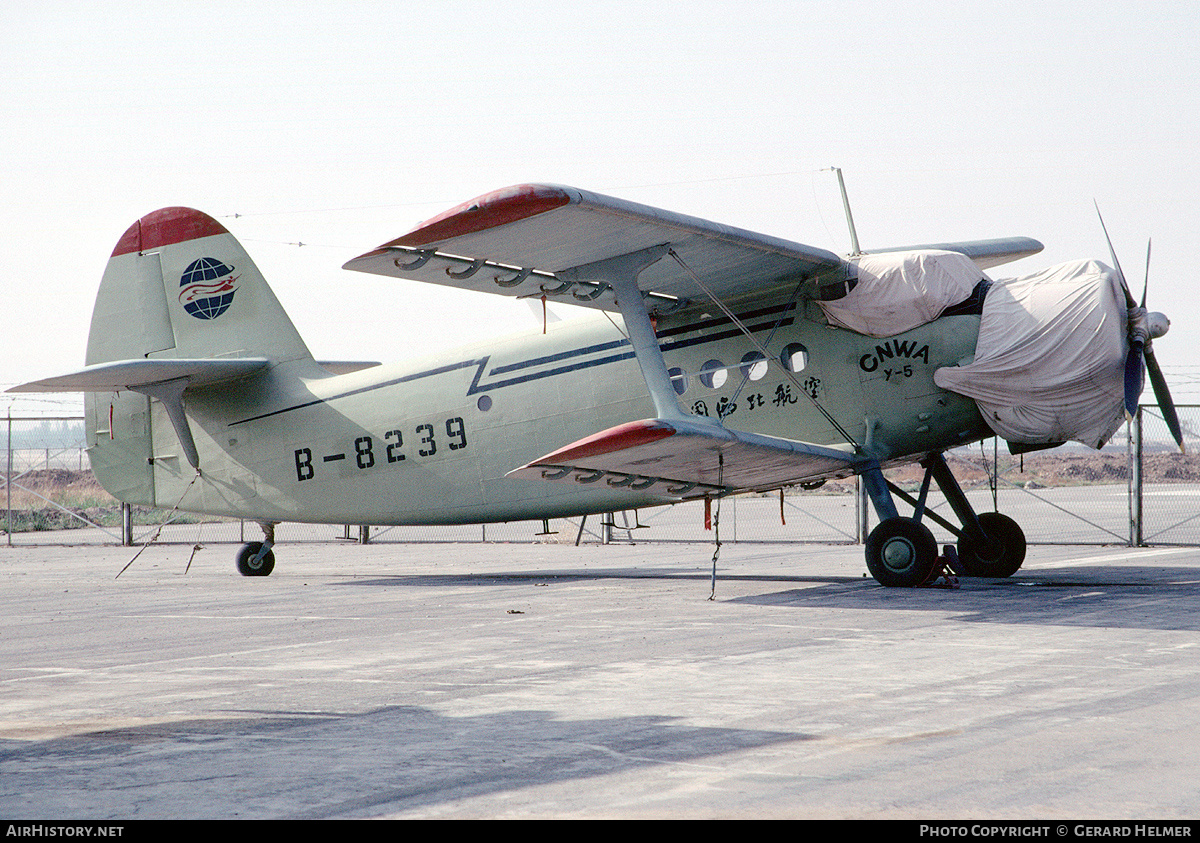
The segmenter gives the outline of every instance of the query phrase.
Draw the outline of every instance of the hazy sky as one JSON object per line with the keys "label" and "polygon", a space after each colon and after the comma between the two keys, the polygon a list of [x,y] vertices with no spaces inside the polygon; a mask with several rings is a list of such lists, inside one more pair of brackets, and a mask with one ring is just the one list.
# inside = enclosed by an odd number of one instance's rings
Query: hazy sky
{"label": "hazy sky", "polygon": [[[863,248],[1023,234],[1043,240],[1046,252],[990,274],[1019,274],[1074,257],[1109,258],[1092,203],[1098,200],[1136,295],[1140,296],[1148,236],[1154,239],[1149,304],[1172,317],[1173,331],[1155,345],[1179,403],[1200,402],[1200,278],[1193,268],[1200,206],[1200,7],[1188,3],[1068,2],[908,4],[889,2],[425,2],[168,2],[4,4],[0,17],[0,388],[79,367],[96,287],[116,240],[135,219],[162,206],[187,205],[216,216],[245,244],[317,357],[389,361],[529,325],[534,317],[522,302],[342,271],[340,264],[462,200],[510,184],[539,180],[572,185],[843,252],[850,247],[831,164],[844,169]],[[0,412],[71,410],[60,398],[0,396]]]}

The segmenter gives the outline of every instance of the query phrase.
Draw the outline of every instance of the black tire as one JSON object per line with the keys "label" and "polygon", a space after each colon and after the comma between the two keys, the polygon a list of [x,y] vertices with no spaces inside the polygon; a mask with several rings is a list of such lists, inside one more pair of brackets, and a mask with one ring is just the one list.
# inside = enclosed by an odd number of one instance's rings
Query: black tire
{"label": "black tire", "polygon": [[237,571],[244,576],[269,576],[273,570],[275,561],[273,553],[270,549],[256,563],[255,558],[263,546],[262,542],[251,542],[244,545],[239,551],[236,558]]}
{"label": "black tire", "polygon": [[921,585],[931,578],[938,563],[938,549],[936,541],[928,528],[908,518],[895,517],[883,521],[870,532],[866,544],[866,560],[869,571],[880,584],[887,587],[911,587]]}
{"label": "black tire", "polygon": [[992,541],[992,546],[981,545],[964,535],[957,544],[959,558],[967,576],[1003,578],[1013,575],[1022,566],[1026,553],[1026,539],[1019,525],[1009,517],[995,512],[985,512],[978,516],[981,528]]}

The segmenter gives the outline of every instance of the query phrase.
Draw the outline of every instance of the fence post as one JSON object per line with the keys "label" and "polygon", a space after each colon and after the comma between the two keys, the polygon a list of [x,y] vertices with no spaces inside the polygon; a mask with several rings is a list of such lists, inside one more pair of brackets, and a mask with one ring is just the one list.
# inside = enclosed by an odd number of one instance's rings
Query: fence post
{"label": "fence post", "polygon": [[12,419],[10,406],[8,410],[6,448],[7,455],[6,466],[6,480],[7,544],[11,547],[12,541],[12,514],[11,497],[12,475]]}
{"label": "fence post", "polygon": [[122,525],[122,545],[128,547],[133,545],[132,528],[131,505],[123,502],[121,505]]}
{"label": "fence post", "polygon": [[858,544],[865,544],[868,536],[868,525],[869,512],[868,505],[869,499],[861,475],[856,475],[855,497],[856,501],[856,538]]}
{"label": "fence post", "polygon": [[1143,407],[1139,404],[1137,411],[1132,422],[1134,439],[1134,455],[1130,481],[1132,488],[1130,489],[1132,509],[1131,516],[1131,546],[1144,547],[1143,509]]}
{"label": "fence post", "polygon": [[999,436],[993,437],[993,462],[991,474],[989,479],[993,501],[993,511],[998,513],[998,482],[999,478],[998,461],[998,446]]}

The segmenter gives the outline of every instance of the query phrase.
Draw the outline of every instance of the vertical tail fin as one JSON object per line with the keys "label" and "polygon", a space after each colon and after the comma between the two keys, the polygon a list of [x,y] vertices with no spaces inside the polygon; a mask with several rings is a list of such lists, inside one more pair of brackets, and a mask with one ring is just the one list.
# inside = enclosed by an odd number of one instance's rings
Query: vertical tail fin
{"label": "vertical tail fin", "polygon": [[277,362],[310,357],[309,351],[263,277],[239,242],[214,218],[189,208],[173,207],[153,212],[134,223],[119,240],[104,274],[93,313],[86,359],[87,364],[146,357],[215,357],[262,356]]}
{"label": "vertical tail fin", "polygon": [[[116,361],[183,358],[265,358],[274,364],[312,359],[310,353],[257,267],[236,239],[214,218],[189,208],[172,207],[153,212],[134,223],[119,240],[104,273],[94,307],[85,361],[88,366]],[[85,394],[90,459],[96,477],[116,498],[132,503],[163,506],[163,495],[177,499],[184,485],[179,465],[155,468],[154,454],[182,450],[196,466],[196,447],[185,419],[175,426],[180,442],[172,445],[170,411],[147,397],[158,394],[145,387],[138,391]]]}
{"label": "vertical tail fin", "polygon": [[[128,503],[160,505],[163,491],[184,505],[183,495],[192,490],[194,506],[204,511],[244,512],[244,502],[256,496],[253,474],[241,470],[223,452],[237,440],[214,434],[223,429],[231,392],[224,383],[263,377],[276,389],[280,383],[300,384],[303,373],[316,378],[329,375],[318,366],[254,263],[233,236],[215,219],[192,209],[173,207],[154,212],[135,222],[121,237],[107,265],[94,306],[84,370],[16,387],[14,391],[84,391],[88,452],[96,477],[111,494]],[[199,472],[201,450],[216,458],[217,474],[226,478],[191,490],[194,479],[179,465],[182,458]],[[190,396],[192,422],[184,406],[185,393]],[[206,505],[204,495],[216,496]]]}

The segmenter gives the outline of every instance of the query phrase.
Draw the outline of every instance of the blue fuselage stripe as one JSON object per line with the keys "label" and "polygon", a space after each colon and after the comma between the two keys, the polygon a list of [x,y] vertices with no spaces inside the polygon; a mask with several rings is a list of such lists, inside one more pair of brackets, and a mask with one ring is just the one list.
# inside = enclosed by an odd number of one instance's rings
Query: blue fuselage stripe
{"label": "blue fuselage stripe", "polygon": [[[468,396],[633,358],[636,354],[631,350],[619,353],[487,383],[480,383],[490,357],[463,361],[407,375],[280,409],[233,422],[228,426],[233,426],[405,383],[473,367],[479,367],[467,392]],[[629,346],[627,338],[596,344],[493,368],[488,373],[489,377]],[[722,341],[741,334],[739,329],[731,328],[719,332],[663,343],[661,349],[666,353],[697,345]],[[667,336],[691,332],[722,323],[729,324],[728,318],[697,325],[682,326],[662,333]],[[755,333],[775,328],[776,321],[747,326],[748,330]],[[788,316],[777,321],[781,325],[793,324],[794,317]],[[771,311],[767,309],[746,315],[751,318]],[[775,308],[776,313],[784,308]]]}

